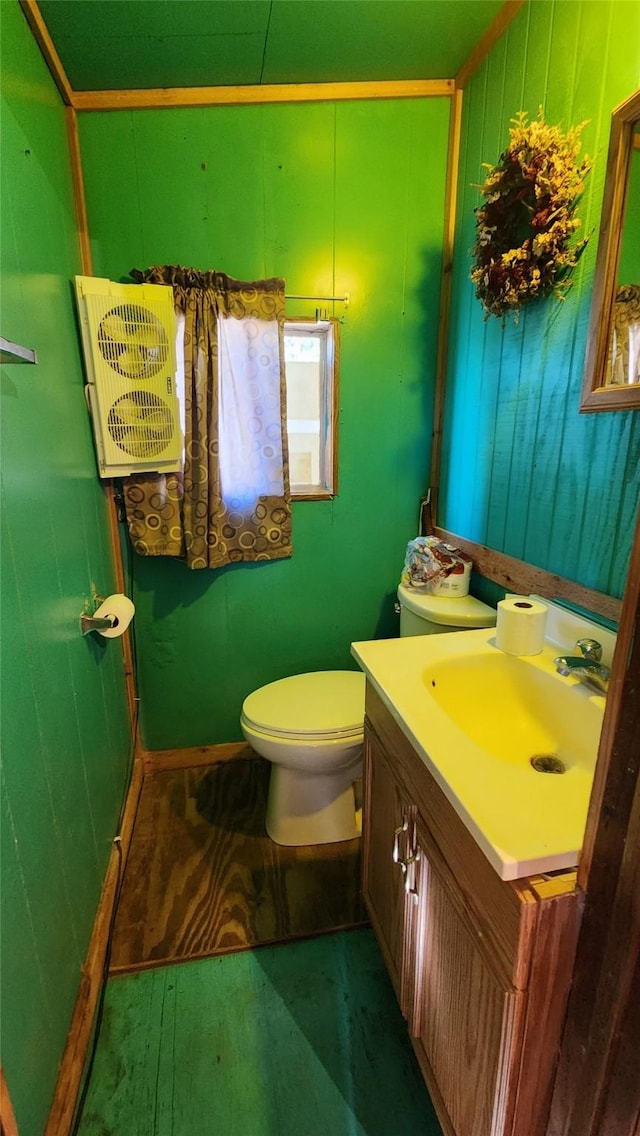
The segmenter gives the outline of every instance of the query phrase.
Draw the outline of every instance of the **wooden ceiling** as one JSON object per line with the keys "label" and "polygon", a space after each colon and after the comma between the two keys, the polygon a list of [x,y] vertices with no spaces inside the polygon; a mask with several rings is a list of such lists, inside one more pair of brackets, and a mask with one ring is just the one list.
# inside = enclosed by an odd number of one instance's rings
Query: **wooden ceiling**
{"label": "wooden ceiling", "polygon": [[40,0],[40,10],[72,87],[75,91],[297,83],[375,81],[453,78],[502,6],[502,0]]}

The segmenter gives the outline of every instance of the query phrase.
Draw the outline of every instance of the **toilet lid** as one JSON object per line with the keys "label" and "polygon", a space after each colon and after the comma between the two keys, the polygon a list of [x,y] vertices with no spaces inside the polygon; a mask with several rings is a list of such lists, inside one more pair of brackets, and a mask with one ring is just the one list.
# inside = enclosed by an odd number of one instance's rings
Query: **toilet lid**
{"label": "toilet lid", "polygon": [[363,733],[365,688],[365,677],[363,673],[347,671],[323,671],[292,676],[269,684],[250,694],[244,701],[242,712],[243,721],[251,728],[277,736],[293,738],[313,738],[319,740],[346,737]]}

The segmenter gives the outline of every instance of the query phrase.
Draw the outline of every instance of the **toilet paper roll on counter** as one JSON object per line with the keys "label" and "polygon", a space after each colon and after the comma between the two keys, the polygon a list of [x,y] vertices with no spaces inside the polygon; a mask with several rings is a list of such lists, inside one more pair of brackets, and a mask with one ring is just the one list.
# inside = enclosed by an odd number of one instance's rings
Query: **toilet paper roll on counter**
{"label": "toilet paper roll on counter", "polygon": [[125,594],[114,594],[104,600],[93,614],[95,618],[115,617],[116,622],[113,627],[97,631],[101,636],[108,638],[120,637],[126,631],[135,613],[134,603]]}
{"label": "toilet paper roll on counter", "polygon": [[497,604],[496,646],[505,653],[518,656],[535,655],[540,653],[543,647],[547,614],[547,608],[545,604],[525,596],[517,595],[508,595]]}

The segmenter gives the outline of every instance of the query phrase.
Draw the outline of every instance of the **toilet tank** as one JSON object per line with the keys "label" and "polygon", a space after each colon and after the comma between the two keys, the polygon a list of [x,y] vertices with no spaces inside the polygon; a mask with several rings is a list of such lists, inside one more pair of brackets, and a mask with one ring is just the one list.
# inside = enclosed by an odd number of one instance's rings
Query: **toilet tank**
{"label": "toilet tank", "polygon": [[410,588],[400,583],[397,593],[400,609],[400,637],[453,632],[494,626],[496,622],[496,610],[469,595],[461,597],[437,596]]}

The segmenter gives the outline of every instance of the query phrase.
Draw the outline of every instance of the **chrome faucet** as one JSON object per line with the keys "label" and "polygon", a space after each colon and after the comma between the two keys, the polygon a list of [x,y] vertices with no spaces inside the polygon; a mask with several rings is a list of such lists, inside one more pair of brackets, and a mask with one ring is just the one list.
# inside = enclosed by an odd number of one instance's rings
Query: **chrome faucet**
{"label": "chrome faucet", "polygon": [[561,656],[554,659],[557,672],[563,676],[576,675],[584,685],[600,694],[606,694],[608,690],[610,677],[610,669],[601,662],[602,650],[601,644],[592,639],[587,638],[576,641],[576,648],[581,654],[574,656]]}

